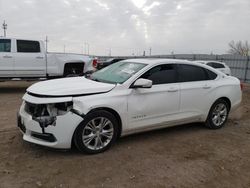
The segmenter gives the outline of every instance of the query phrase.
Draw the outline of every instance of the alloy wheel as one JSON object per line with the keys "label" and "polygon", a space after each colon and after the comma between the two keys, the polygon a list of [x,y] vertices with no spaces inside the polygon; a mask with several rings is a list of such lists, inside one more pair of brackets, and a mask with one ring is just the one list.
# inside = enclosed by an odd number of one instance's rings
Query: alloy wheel
{"label": "alloy wheel", "polygon": [[113,137],[114,133],[114,127],[112,123],[108,118],[104,117],[96,117],[88,122],[84,128],[82,134],[82,141],[85,146],[86,147],[91,150],[99,150],[107,146],[111,141]]}
{"label": "alloy wheel", "polygon": [[218,103],[215,107],[212,113],[212,120],[215,126],[220,126],[226,121],[228,112],[227,111],[227,106],[223,103]]}

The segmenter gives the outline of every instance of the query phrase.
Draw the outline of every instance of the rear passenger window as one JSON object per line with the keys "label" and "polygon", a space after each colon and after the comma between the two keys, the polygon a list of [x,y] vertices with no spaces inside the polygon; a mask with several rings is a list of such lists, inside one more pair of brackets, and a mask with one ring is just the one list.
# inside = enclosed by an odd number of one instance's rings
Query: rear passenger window
{"label": "rear passenger window", "polygon": [[220,63],[210,62],[208,63],[207,64],[207,65],[212,67],[215,68],[224,68],[226,67],[222,64]]}
{"label": "rear passenger window", "polygon": [[11,40],[9,39],[0,39],[0,52],[11,52]]}
{"label": "rear passenger window", "polygon": [[217,78],[217,74],[207,69],[206,70],[206,71],[208,75],[209,80],[213,80]]}
{"label": "rear passenger window", "polygon": [[[200,81],[207,80],[211,80],[214,75],[211,73],[206,72],[210,70],[208,70],[198,66],[191,65],[187,65],[181,64],[183,65],[179,65],[178,69],[179,77],[179,81],[182,82]],[[209,74],[212,74],[210,76],[209,75]],[[211,76],[211,78],[210,77]]]}
{"label": "rear passenger window", "polygon": [[172,83],[176,83],[177,81],[177,75],[176,66],[172,64],[167,64],[163,65],[160,65],[153,68],[148,71],[141,76],[141,78],[152,80],[153,84],[154,85],[163,84]]}
{"label": "rear passenger window", "polygon": [[17,52],[30,53],[39,53],[40,51],[40,45],[38,41],[33,41],[21,40],[17,40]]}
{"label": "rear passenger window", "polygon": [[213,63],[213,67],[216,68],[224,68],[226,67],[222,64],[220,63]]}

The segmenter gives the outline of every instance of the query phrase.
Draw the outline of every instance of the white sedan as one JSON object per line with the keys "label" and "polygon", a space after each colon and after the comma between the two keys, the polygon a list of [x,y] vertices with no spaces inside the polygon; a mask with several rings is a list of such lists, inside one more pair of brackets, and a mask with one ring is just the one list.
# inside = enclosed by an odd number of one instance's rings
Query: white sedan
{"label": "white sedan", "polygon": [[80,151],[88,153],[97,153],[105,151],[116,141],[118,137],[134,133],[194,122],[203,122],[208,128],[215,129],[221,128],[226,122],[228,117],[229,112],[236,108],[240,103],[242,94],[239,80],[234,77],[228,76],[206,65],[183,60],[155,59],[129,59],[109,66],[93,74],[90,79],[82,77],[66,78],[40,82],[35,84],[28,88],[26,93],[23,98],[23,103],[19,111],[18,120],[18,124],[23,134],[23,139],[29,142],[49,147],[58,148],[71,148],[73,143]]}
{"label": "white sedan", "polygon": [[225,74],[230,76],[231,75],[231,71],[230,67],[223,62],[215,61],[206,61],[201,60],[197,61],[194,61],[200,63],[205,64],[218,70],[224,73],[225,73]]}

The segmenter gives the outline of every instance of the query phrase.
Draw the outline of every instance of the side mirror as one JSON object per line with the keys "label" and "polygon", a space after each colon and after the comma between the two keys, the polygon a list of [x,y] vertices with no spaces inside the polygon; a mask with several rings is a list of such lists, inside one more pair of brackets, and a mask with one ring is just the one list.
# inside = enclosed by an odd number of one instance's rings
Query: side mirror
{"label": "side mirror", "polygon": [[132,84],[131,88],[151,88],[152,86],[152,81],[147,79],[139,78],[139,79],[135,81],[133,85]]}

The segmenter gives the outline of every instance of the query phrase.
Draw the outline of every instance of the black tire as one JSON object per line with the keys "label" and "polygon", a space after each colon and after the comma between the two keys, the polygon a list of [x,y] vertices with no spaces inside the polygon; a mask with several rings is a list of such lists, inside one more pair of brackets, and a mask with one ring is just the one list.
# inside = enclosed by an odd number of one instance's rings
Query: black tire
{"label": "black tire", "polygon": [[[230,110],[229,105],[226,101],[222,99],[218,99],[212,106],[209,112],[207,119],[205,123],[205,126],[211,129],[217,129],[222,128],[225,124],[228,118],[229,112]],[[221,107],[224,107],[219,114],[218,110],[221,104]],[[223,110],[224,109],[226,110],[225,113],[221,114],[221,113]],[[218,117],[220,118],[216,118],[217,117]],[[221,119],[219,120],[217,119]],[[221,120],[221,122],[219,121]]]}
{"label": "black tire", "polygon": [[[116,140],[118,136],[118,122],[114,115],[111,113],[104,110],[100,110],[96,111],[93,111],[86,115],[84,119],[79,125],[75,131],[73,139],[74,139],[74,143],[77,149],[82,152],[89,154],[95,154],[103,152],[110,148],[114,143]],[[109,123],[110,128],[112,123],[113,131],[112,139],[111,137],[109,140],[110,141],[105,143],[108,145],[106,145],[101,148],[92,149],[90,146],[93,147],[91,142],[96,142],[96,138],[97,136],[90,141],[89,146],[89,147],[87,147],[83,140],[83,136],[87,130],[91,133],[88,136],[94,132],[88,128],[93,126],[89,126],[92,120],[97,121],[102,118],[110,121],[110,125]],[[107,138],[103,136],[99,136],[100,135],[101,135],[102,130],[99,129],[99,130],[98,137],[104,142],[101,142],[105,144],[104,140],[103,140],[99,137],[102,137],[103,139]],[[100,145],[100,140],[99,142],[98,140],[99,143]],[[99,124],[100,126],[100,121]],[[96,128],[98,127],[97,125]]]}
{"label": "black tire", "polygon": [[83,71],[84,65],[83,63],[67,63],[66,65],[65,63],[64,72],[63,76],[66,77],[72,77],[79,76],[83,75]]}

